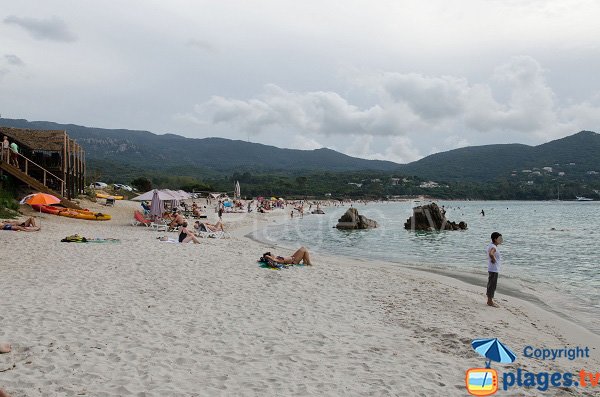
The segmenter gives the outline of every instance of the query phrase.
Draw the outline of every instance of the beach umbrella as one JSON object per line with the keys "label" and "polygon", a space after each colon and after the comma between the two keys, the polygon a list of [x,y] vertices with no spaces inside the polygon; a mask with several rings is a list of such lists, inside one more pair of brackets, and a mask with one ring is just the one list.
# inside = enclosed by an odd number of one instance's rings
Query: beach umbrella
{"label": "beach umbrella", "polygon": [[[157,189],[154,189],[140,195],[132,199],[134,201],[150,201],[152,200],[154,196],[154,191]],[[169,193],[164,191],[158,190],[159,198],[162,201],[167,201],[178,200],[173,195]]]}
{"label": "beach umbrella", "polygon": [[152,203],[151,201],[150,211],[150,215],[153,219],[160,218],[162,215],[163,204],[159,196],[159,192],[156,188],[153,192]]}
{"label": "beach umbrella", "polygon": [[[496,338],[490,338],[488,339],[477,339],[472,341],[471,345],[474,350],[487,359],[486,364],[486,368],[490,368],[491,361],[508,364],[514,362],[516,359],[516,355],[508,347],[503,344]],[[482,382],[482,386],[485,384],[488,373],[486,371]]]}
{"label": "beach umbrella", "polygon": [[32,205],[48,205],[60,203],[61,201],[60,199],[52,195],[43,193],[39,193],[32,195],[26,202],[27,204]]}
{"label": "beach umbrella", "polygon": [[19,201],[19,204],[26,204],[29,199],[36,194],[29,194]]}
{"label": "beach umbrella", "polygon": [[491,338],[489,339],[477,339],[472,341],[472,347],[477,352],[488,359],[487,366],[492,361],[503,363],[513,363],[516,359],[516,355],[508,347],[503,344],[496,338]]}
{"label": "beach umbrella", "polygon": [[234,191],[234,198],[240,198],[241,196],[240,186],[239,181],[236,181]]}

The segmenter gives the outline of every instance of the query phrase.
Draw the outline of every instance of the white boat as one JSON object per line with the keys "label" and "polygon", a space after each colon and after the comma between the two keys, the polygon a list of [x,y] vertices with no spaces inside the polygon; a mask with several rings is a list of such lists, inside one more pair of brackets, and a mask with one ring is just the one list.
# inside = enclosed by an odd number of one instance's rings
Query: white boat
{"label": "white boat", "polygon": [[582,196],[576,196],[577,201],[593,201],[593,199],[584,197]]}

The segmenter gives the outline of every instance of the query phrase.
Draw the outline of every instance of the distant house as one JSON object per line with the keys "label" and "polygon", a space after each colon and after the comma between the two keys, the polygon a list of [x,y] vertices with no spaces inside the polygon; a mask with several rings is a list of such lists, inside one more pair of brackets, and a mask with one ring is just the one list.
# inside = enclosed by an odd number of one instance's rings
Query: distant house
{"label": "distant house", "polygon": [[531,175],[537,176],[541,176],[542,175],[540,171],[534,171],[530,173],[532,174]]}
{"label": "distant house", "polygon": [[359,188],[362,187],[362,183],[355,183],[351,182],[347,184],[349,185],[353,185]]}
{"label": "distant house", "polygon": [[371,179],[371,182],[374,183],[380,183],[381,181],[381,180],[377,178],[378,179]]}
{"label": "distant house", "polygon": [[534,183],[534,181],[527,181],[527,185],[533,185]]}
{"label": "distant house", "polygon": [[520,172],[524,173],[531,173],[532,171],[528,169],[525,169]]}
{"label": "distant house", "polygon": [[553,168],[551,167],[550,167],[546,166],[548,167],[543,167],[543,170],[551,173],[553,172]]}
{"label": "distant house", "polygon": [[391,185],[394,186],[399,184],[400,182],[400,178],[391,178],[390,181],[391,181]]}
{"label": "distant house", "polygon": [[324,196],[329,197],[331,197],[332,194],[330,193],[325,193]]}
{"label": "distant house", "polygon": [[565,174],[565,172],[560,172],[559,171],[558,176],[564,176]]}
{"label": "distant house", "polygon": [[426,181],[428,182],[423,182],[418,186],[421,188],[435,188],[439,187],[439,184],[437,182],[431,181]]}
{"label": "distant house", "polygon": [[589,170],[591,171],[587,171],[586,174],[589,175],[598,175],[598,172],[597,171]]}
{"label": "distant house", "polygon": [[575,166],[577,164],[573,162],[571,162],[567,165],[571,166]]}

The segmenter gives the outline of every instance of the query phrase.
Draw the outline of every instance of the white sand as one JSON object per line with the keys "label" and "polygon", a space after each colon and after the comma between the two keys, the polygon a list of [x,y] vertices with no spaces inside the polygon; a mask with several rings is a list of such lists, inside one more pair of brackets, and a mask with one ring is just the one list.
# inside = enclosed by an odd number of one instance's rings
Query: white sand
{"label": "white sand", "polygon": [[[464,377],[466,368],[483,366],[484,360],[471,350],[470,341],[478,337],[497,337],[515,350],[520,359],[512,366],[494,365],[499,370],[522,368],[532,371],[559,371],[600,370],[600,337],[517,298],[499,296],[500,309],[485,307],[484,289],[451,278],[383,263],[366,263],[350,259],[314,256],[315,266],[276,271],[258,268],[255,261],[268,247],[241,236],[251,227],[266,225],[274,219],[274,214],[225,214],[226,225],[236,230],[230,240],[203,239],[201,245],[166,244],[155,240],[161,233],[128,225],[135,203],[119,202],[114,209],[89,205],[114,215],[110,222],[90,222],[42,214],[41,233],[0,232],[0,308],[0,342],[11,342],[14,351],[0,356],[0,387],[13,396],[289,396],[393,395],[398,396],[465,396]],[[522,347],[528,345],[540,347],[588,346],[593,348],[591,359],[552,362],[522,358]],[[60,239],[75,232],[90,237],[121,238],[120,244],[61,244]],[[517,388],[509,395],[595,395],[583,389],[545,391]]]}

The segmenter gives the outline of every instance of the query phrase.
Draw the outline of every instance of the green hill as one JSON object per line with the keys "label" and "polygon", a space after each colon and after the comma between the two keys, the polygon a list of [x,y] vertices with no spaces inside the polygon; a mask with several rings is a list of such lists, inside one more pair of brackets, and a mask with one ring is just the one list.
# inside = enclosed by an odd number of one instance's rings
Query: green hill
{"label": "green hill", "polygon": [[284,149],[256,143],[218,138],[191,139],[172,134],[158,135],[145,131],[92,128],[69,124],[60,124],[43,121],[29,121],[21,119],[0,119],[0,125],[19,128],[67,130],[70,136],[77,140],[85,150],[89,170],[98,170],[102,176],[117,175],[123,179],[156,172],[207,179],[238,173],[296,175],[318,172],[348,172],[369,170],[384,172],[390,175],[409,175],[441,182],[487,182],[509,177],[514,173],[520,177],[529,177],[521,171],[553,167],[553,173],[546,172],[546,176],[565,171],[565,179],[576,180],[586,179],[587,171],[600,171],[600,135],[589,131],[585,131],[537,146],[518,144],[502,144],[467,147],[431,155],[414,162],[402,165],[387,161],[369,160],[351,157],[330,149],[302,150]]}
{"label": "green hill", "polygon": [[431,155],[402,167],[403,172],[423,178],[446,181],[472,181],[479,182],[496,180],[497,178],[510,176],[515,171],[518,176],[525,170],[543,169],[543,167],[552,167],[553,173],[564,172],[567,178],[576,177],[584,177],[588,171],[600,171],[600,134],[588,131],[582,131],[573,135],[537,146],[531,146],[519,144],[503,144],[467,147]]}
{"label": "green hill", "polygon": [[84,148],[89,167],[104,169],[112,167],[119,169],[130,168],[149,170],[175,169],[186,175],[191,170],[211,175],[227,173],[234,171],[270,171],[293,172],[313,170],[341,171],[368,170],[390,171],[399,168],[398,164],[386,161],[358,159],[326,148],[311,150],[302,150],[284,149],[256,143],[218,138],[191,139],[172,134],[158,135],[145,131],[122,130],[92,128],[69,124],[60,124],[42,121],[0,119],[0,125],[11,127],[37,129],[64,130]]}

